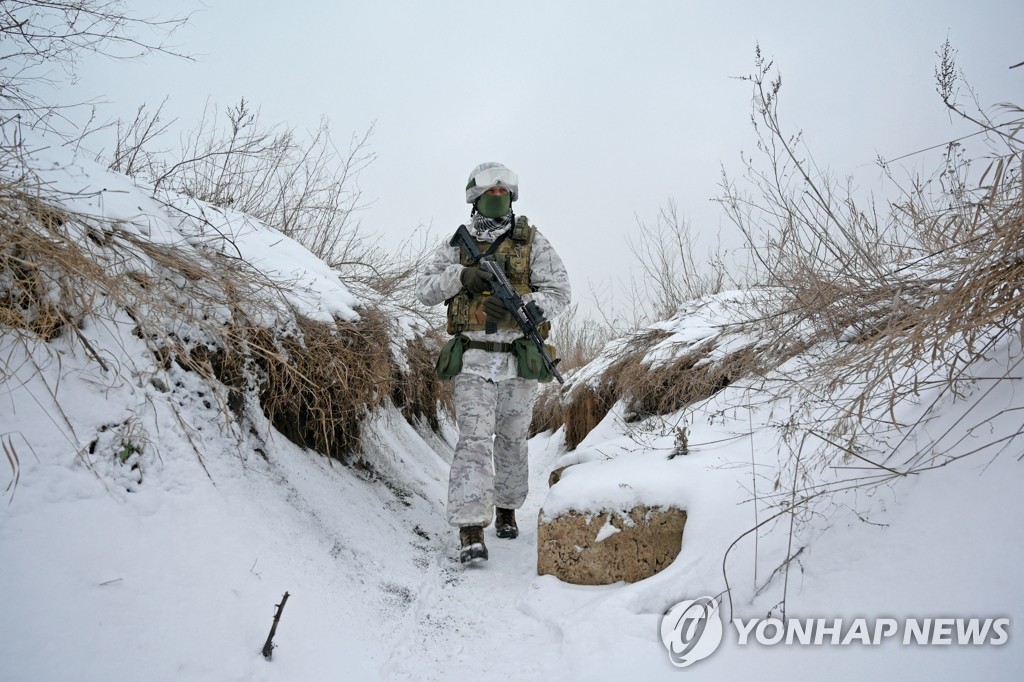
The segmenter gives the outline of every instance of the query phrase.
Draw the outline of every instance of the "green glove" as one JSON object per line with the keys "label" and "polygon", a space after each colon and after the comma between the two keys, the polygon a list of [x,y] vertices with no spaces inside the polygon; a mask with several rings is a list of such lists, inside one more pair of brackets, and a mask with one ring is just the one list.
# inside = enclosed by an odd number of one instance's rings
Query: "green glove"
{"label": "green glove", "polygon": [[491,282],[495,278],[492,274],[483,270],[477,266],[470,266],[464,268],[460,274],[460,280],[463,286],[471,293],[479,295],[491,291]]}
{"label": "green glove", "polygon": [[512,314],[501,301],[501,300],[494,296],[490,296],[485,299],[483,306],[485,312],[488,319],[498,324],[506,323],[510,322],[512,318]]}

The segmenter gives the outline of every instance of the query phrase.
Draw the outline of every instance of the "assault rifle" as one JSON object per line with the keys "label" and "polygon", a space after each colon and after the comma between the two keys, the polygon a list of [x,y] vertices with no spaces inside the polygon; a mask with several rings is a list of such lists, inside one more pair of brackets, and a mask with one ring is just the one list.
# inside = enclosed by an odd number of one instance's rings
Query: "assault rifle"
{"label": "assault rifle", "polygon": [[[466,226],[461,224],[449,244],[460,248],[470,259],[471,264],[478,264],[480,268],[493,276],[492,292],[512,314],[513,319],[521,329],[525,337],[536,346],[546,367],[560,383],[564,385],[564,379],[556,367],[558,361],[551,358],[539,333],[539,329],[546,321],[539,306],[533,301],[526,303],[511,284],[500,265],[494,261],[485,258]],[[497,325],[488,319],[485,324],[485,334],[496,333]]]}

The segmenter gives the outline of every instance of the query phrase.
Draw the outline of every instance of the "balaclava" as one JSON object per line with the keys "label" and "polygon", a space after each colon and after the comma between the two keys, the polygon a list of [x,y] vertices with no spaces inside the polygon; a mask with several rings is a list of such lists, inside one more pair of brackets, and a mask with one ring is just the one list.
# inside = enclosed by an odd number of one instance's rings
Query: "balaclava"
{"label": "balaclava", "polygon": [[508,214],[511,208],[511,195],[507,191],[506,193],[497,195],[491,194],[484,194],[478,198],[475,204],[476,210],[485,217],[493,219],[501,218]]}

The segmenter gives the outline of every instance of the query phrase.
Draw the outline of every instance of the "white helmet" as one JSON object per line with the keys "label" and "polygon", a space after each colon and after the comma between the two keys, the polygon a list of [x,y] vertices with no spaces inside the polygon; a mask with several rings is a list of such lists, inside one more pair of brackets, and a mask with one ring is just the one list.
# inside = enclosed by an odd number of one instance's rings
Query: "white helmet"
{"label": "white helmet", "polygon": [[466,188],[466,202],[472,204],[489,189],[496,186],[505,187],[509,192],[512,201],[516,201],[518,197],[518,175],[502,164],[495,162],[485,162],[475,167],[469,177]]}

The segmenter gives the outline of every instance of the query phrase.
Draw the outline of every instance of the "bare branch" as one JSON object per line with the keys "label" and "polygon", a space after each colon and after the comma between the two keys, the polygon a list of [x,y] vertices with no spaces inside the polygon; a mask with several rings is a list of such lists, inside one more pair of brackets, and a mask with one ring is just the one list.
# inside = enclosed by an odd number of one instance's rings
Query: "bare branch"
{"label": "bare branch", "polygon": [[156,52],[184,58],[189,58],[166,41],[189,20],[187,15],[166,19],[133,15],[123,0],[3,0],[0,7],[0,116],[24,115],[30,124],[44,124],[62,109],[47,102],[40,90],[75,77],[80,60],[86,55],[95,54],[117,59],[136,59]]}

